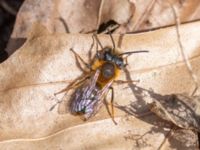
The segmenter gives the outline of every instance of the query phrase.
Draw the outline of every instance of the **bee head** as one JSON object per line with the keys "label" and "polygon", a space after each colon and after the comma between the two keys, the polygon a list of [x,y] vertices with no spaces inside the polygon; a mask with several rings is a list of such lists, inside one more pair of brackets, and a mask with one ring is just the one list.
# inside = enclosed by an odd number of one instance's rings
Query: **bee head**
{"label": "bee head", "polygon": [[105,47],[104,49],[103,47],[103,50],[97,52],[97,53],[96,57],[100,60],[101,60],[113,63],[119,68],[121,69],[125,66],[124,63],[123,59],[122,57],[117,55],[118,54],[113,53],[113,49],[109,47]]}

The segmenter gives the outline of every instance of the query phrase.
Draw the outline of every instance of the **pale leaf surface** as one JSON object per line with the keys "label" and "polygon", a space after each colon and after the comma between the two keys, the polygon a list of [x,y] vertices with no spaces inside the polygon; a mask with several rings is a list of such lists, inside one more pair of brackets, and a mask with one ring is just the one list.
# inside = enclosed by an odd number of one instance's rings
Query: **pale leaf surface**
{"label": "pale leaf surface", "polygon": [[[3,149],[7,148],[12,149],[63,149],[67,148],[76,149],[91,149],[95,148],[104,149],[157,149],[164,141],[171,129],[171,125],[163,121],[154,115],[149,115],[137,118],[133,116],[134,112],[138,109],[143,113],[146,109],[145,97],[143,91],[149,90],[161,95],[176,93],[190,93],[194,88],[194,83],[180,54],[175,27],[171,27],[146,33],[131,35],[125,35],[121,43],[121,52],[140,50],[149,50],[149,53],[136,54],[129,57],[128,62],[127,72],[122,72],[120,79],[128,79],[141,80],[136,86],[132,84],[126,85],[115,85],[115,103],[126,108],[130,107],[129,115],[122,109],[115,109],[115,115],[118,126],[114,125],[104,106],[93,118],[86,122],[82,121],[78,116],[74,116],[69,113],[60,114],[57,107],[52,111],[48,111],[55,103],[55,98],[54,93],[64,88],[72,81],[78,78],[82,73],[76,64],[74,56],[68,49],[72,48],[77,52],[88,62],[88,53],[92,43],[92,36],[81,34],[49,34],[46,30],[44,34],[33,31],[26,43],[4,62],[0,66],[0,98],[1,102],[0,111],[0,147]],[[200,76],[199,66],[200,62],[199,56],[200,30],[198,27],[200,22],[182,25],[180,30],[181,38],[185,51],[188,56],[196,75]],[[182,149],[195,148],[197,141],[196,133],[192,131],[187,131],[194,135],[189,144],[183,142]],[[100,35],[99,38],[104,46],[108,45],[112,46],[112,43],[108,35]],[[170,142],[163,145],[165,149],[171,149],[178,147],[178,142],[168,140]],[[117,44],[120,35],[113,35]],[[132,107],[134,103],[138,103],[138,108]],[[34,30],[41,31],[40,27],[36,26]],[[92,53],[94,56],[95,50],[93,46]]]}

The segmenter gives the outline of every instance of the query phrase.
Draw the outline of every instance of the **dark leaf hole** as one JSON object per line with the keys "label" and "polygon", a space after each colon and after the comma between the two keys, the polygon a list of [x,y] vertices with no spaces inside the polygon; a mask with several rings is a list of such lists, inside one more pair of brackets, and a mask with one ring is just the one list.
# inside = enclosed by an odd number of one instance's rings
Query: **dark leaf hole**
{"label": "dark leaf hole", "polygon": [[[108,29],[111,33],[115,31],[118,26],[118,23],[113,20],[109,20],[108,22],[104,23],[101,24],[97,32],[99,34],[103,32],[106,33],[108,32],[106,30]],[[111,28],[114,27],[115,27],[116,25],[116,28]]]}

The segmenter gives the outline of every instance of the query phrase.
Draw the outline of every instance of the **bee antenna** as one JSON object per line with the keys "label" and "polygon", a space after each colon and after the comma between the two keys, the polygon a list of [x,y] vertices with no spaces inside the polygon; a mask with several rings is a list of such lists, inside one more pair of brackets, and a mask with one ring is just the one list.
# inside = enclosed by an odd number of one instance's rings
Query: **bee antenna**
{"label": "bee antenna", "polygon": [[107,29],[108,32],[110,36],[113,46],[113,54],[115,50],[115,43],[111,33],[109,29]]}
{"label": "bee antenna", "polygon": [[93,34],[93,38],[94,36],[96,40],[99,45],[100,45],[101,49],[103,49],[103,47],[96,34]]}
{"label": "bee antenna", "polygon": [[119,56],[126,55],[130,55],[134,53],[138,53],[149,52],[148,50],[139,50],[141,51],[137,51],[125,52],[118,55]]}

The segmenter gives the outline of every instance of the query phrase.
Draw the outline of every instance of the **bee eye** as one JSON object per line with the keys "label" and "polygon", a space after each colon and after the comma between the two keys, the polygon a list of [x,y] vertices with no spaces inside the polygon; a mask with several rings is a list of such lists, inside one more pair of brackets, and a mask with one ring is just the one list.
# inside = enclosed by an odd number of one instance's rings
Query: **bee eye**
{"label": "bee eye", "polygon": [[104,60],[109,61],[113,60],[112,59],[112,57],[110,53],[110,52],[105,52],[104,56]]}
{"label": "bee eye", "polygon": [[117,58],[116,61],[116,65],[120,68],[122,68],[124,65],[123,59],[121,58]]}

